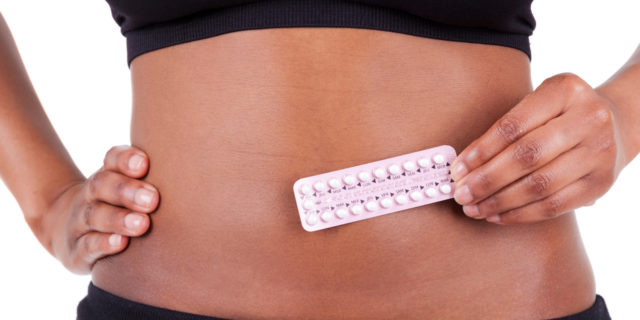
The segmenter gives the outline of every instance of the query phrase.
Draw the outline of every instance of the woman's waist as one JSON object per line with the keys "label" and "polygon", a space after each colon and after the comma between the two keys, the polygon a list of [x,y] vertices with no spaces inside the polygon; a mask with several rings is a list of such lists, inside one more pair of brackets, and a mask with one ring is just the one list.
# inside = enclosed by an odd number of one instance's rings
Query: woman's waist
{"label": "woman's waist", "polygon": [[[329,142],[317,139],[317,148],[311,153],[304,148],[296,153],[276,143],[261,145],[261,149],[242,150],[246,138],[238,138],[237,145],[227,142],[215,148],[216,135],[207,141],[163,139],[166,133],[146,132],[134,136],[133,142],[149,154],[151,166],[146,180],[159,188],[161,200],[158,210],[152,214],[152,228],[146,236],[133,239],[125,252],[99,262],[94,270],[94,281],[103,288],[131,299],[185,311],[221,316],[264,303],[264,308],[276,314],[291,303],[319,299],[329,305],[364,295],[369,299],[394,302],[399,309],[418,305],[418,300],[429,299],[443,303],[472,298],[464,295],[474,292],[501,294],[514,290],[513,284],[517,282],[523,298],[546,286],[568,283],[575,292],[575,284],[589,285],[589,268],[572,213],[541,224],[512,227],[503,227],[467,218],[452,200],[432,204],[315,232],[307,232],[301,226],[292,189],[293,182],[300,177],[364,163],[430,146],[430,139],[409,135],[403,140],[371,148],[360,146],[368,139],[333,141],[332,148],[324,148]],[[528,296],[531,302],[545,300],[540,296]],[[561,285],[554,294],[568,294]],[[363,300],[351,306],[365,305]],[[299,316],[309,316],[299,309]]]}
{"label": "woman's waist", "polygon": [[[574,313],[588,307],[593,295],[593,276],[571,213],[544,224],[505,228],[466,218],[449,202],[411,209],[338,227],[328,232],[307,232],[302,229],[294,208],[279,201],[260,200],[252,204],[235,205],[227,198],[210,197],[194,205],[167,203],[182,200],[181,193],[169,191],[164,198],[165,206],[153,214],[152,230],[143,238],[133,239],[125,252],[99,261],[94,268],[93,281],[102,288],[132,300],[170,309],[221,317],[258,318],[262,316],[277,318],[338,318],[331,306],[341,306],[340,314],[347,317],[388,318],[408,310],[431,315],[472,314],[493,309],[509,314],[536,314],[535,319],[548,311],[557,315]],[[510,305],[494,304],[509,301]],[[376,304],[378,308],[364,307]]]}
{"label": "woman's waist", "polygon": [[[137,58],[132,65],[134,102],[131,131],[132,144],[144,149],[151,159],[147,180],[158,188],[161,198],[148,235],[132,240],[127,251],[97,262],[92,276],[99,287],[133,300],[183,311],[221,316],[254,317],[267,314],[279,318],[337,317],[335,310],[346,316],[395,317],[405,309],[437,315],[442,305],[450,308],[441,312],[489,310],[480,304],[496,302],[498,296],[541,311],[544,300],[568,294],[590,284],[590,271],[572,214],[540,224],[506,228],[466,218],[455,203],[449,200],[309,234],[301,226],[291,187],[297,178],[340,169],[448,143],[459,152],[529,91],[528,65],[506,48],[489,48],[395,35],[372,30],[306,30],[299,35],[292,29],[240,32],[156,51]],[[311,36],[314,41],[302,45],[298,40]],[[264,41],[271,32],[284,36]]]}

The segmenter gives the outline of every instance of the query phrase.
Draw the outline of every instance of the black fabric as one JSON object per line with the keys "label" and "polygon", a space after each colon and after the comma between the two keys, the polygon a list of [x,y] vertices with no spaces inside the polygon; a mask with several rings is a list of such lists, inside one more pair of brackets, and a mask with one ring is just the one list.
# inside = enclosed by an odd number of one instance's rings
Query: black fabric
{"label": "black fabric", "polygon": [[552,319],[550,320],[611,320],[606,304],[602,296],[596,294],[596,298],[594,304],[588,309],[582,312],[564,317]]}
{"label": "black fabric", "polygon": [[92,282],[89,284],[88,295],[80,301],[77,307],[77,316],[76,320],[229,320],[229,319],[204,316],[176,311],[152,306],[135,302],[112,294],[96,286]]}
{"label": "black fabric", "polygon": [[[231,320],[223,318],[210,317],[176,311],[150,306],[125,299],[112,294],[99,288],[90,282],[88,290],[88,295],[79,302],[77,309],[77,320]],[[595,303],[588,309],[578,313],[564,317],[550,320],[611,320],[604,300],[600,295],[596,295]]]}
{"label": "black fabric", "polygon": [[375,29],[446,40],[490,44],[512,47],[524,52],[531,58],[529,38],[535,27],[535,20],[531,11],[531,0],[420,0],[267,0],[260,1],[234,0],[219,1],[193,0],[106,0],[110,6],[113,18],[121,28],[121,32],[127,39],[128,63],[141,54],[169,46],[240,30],[286,27],[345,27]]}

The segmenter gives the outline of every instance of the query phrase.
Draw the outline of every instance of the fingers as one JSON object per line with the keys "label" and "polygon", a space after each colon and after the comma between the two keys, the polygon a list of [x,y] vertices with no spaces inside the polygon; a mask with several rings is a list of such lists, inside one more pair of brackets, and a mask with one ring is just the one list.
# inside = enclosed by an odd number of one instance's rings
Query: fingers
{"label": "fingers", "polygon": [[531,131],[566,111],[570,106],[570,98],[586,88],[590,88],[588,84],[578,77],[571,74],[562,74],[547,79],[533,92],[528,95],[495,123],[488,131],[462,151],[452,164],[451,173],[453,179],[457,181],[461,179],[467,174],[491,159],[510,145]]}
{"label": "fingers", "polygon": [[119,173],[106,170],[96,172],[90,176],[87,182],[85,193],[86,197],[89,202],[102,201],[111,204],[128,208],[132,210],[147,213],[155,210],[159,200],[159,196],[157,190],[151,185],[143,181],[126,177]]}
{"label": "fingers", "polygon": [[92,203],[87,203],[85,207],[81,210],[77,217],[80,225],[84,226],[85,232],[94,231],[105,233],[114,233],[129,236],[139,236],[146,232],[150,224],[149,217],[145,214],[134,212],[130,210],[110,205],[103,202],[94,202]]}
{"label": "fingers", "polygon": [[[588,148],[583,146],[579,146],[569,151],[564,153],[550,163],[522,178],[484,200],[475,205],[463,206],[463,211],[472,218],[481,219],[508,211],[529,203],[542,199],[554,193],[591,172],[594,168],[594,165],[589,165],[575,166],[584,159],[589,156],[590,152]],[[573,170],[567,170],[567,168],[573,168]]]}
{"label": "fingers", "polygon": [[123,250],[128,243],[128,238],[124,236],[116,234],[110,234],[95,232],[91,232],[82,236],[77,243],[77,255],[73,264],[75,268],[74,272],[82,272],[82,273],[90,271],[94,263],[100,258],[117,253]]}
{"label": "fingers", "polygon": [[136,147],[125,145],[113,146],[106,154],[103,169],[122,173],[133,178],[139,178],[145,175],[148,169],[148,158],[145,152]]}
{"label": "fingers", "polygon": [[491,216],[486,221],[504,225],[508,225],[537,222],[554,218],[566,212],[570,211],[588,203],[587,199],[592,199],[602,193],[602,190],[592,187],[593,183],[588,180],[595,179],[594,175],[589,174],[581,178],[551,195],[547,197],[516,209],[510,210],[502,214]]}
{"label": "fingers", "polygon": [[[575,122],[584,121],[584,112],[578,107],[560,116],[551,120],[544,125],[530,132],[509,146],[486,163],[469,173],[456,183],[456,191],[454,195],[457,202],[463,205],[469,205],[479,202],[515,181],[543,166],[580,143],[590,134],[590,128],[586,126],[574,126]],[[589,165],[581,160],[569,166],[584,166]]]}

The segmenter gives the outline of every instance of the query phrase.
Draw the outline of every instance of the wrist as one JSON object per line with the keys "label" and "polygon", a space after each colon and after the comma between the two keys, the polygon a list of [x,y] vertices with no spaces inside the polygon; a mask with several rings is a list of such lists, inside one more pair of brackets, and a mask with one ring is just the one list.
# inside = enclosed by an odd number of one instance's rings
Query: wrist
{"label": "wrist", "polygon": [[54,187],[50,187],[46,188],[49,192],[42,195],[37,202],[29,212],[24,211],[25,220],[35,236],[38,240],[45,248],[49,253],[55,256],[53,249],[52,242],[54,235],[55,224],[59,221],[61,221],[61,217],[55,217],[56,213],[61,211],[56,208],[66,206],[60,202],[67,200],[62,197],[71,188],[86,180],[83,175],[83,177],[69,180]]}
{"label": "wrist", "polygon": [[608,102],[613,115],[616,128],[616,137],[621,143],[622,153],[624,157],[624,165],[626,166],[640,151],[640,126],[637,124],[640,123],[640,97],[634,97],[634,93],[630,93],[630,88],[625,88],[624,84],[619,84],[614,81],[609,81],[594,89],[598,94]]}

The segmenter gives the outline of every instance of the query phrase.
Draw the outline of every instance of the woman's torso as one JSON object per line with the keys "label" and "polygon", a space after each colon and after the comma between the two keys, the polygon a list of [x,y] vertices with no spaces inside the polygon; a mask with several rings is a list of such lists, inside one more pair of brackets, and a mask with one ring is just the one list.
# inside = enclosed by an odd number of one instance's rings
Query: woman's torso
{"label": "woman's torso", "polygon": [[521,51],[504,47],[436,40],[377,30],[341,28],[279,28],[236,32],[158,50],[136,58],[132,63],[133,103],[131,142],[149,153],[151,164],[146,180],[160,190],[161,201],[148,234],[132,240],[126,252],[98,261],[92,274],[95,284],[113,293],[135,301],[181,311],[228,318],[293,319],[356,318],[368,319],[413,318],[545,318],[573,314],[590,306],[595,294],[592,272],[580,238],[573,212],[543,223],[505,227],[467,218],[453,199],[311,233],[302,229],[292,193],[293,182],[300,178],[446,144],[460,152],[532,89],[527,56]]}

